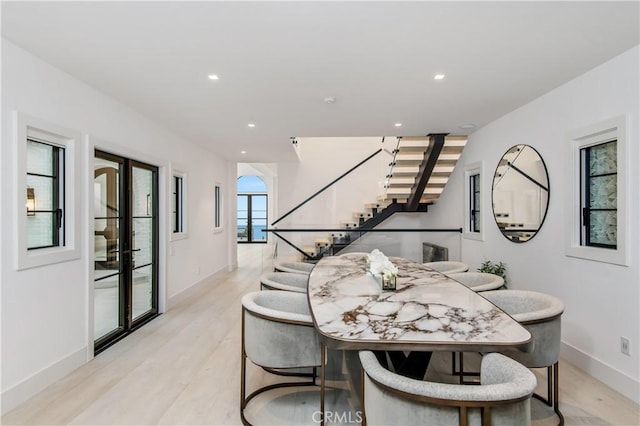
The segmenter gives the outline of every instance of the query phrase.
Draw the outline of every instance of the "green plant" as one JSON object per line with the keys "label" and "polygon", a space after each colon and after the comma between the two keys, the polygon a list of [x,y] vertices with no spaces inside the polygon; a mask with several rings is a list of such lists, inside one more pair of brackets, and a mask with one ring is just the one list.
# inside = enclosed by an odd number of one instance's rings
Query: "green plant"
{"label": "green plant", "polygon": [[480,272],[490,273],[502,277],[504,280],[504,287],[507,288],[507,279],[506,264],[502,262],[494,263],[489,260],[485,260],[485,261],[481,263],[481,267],[477,269]]}

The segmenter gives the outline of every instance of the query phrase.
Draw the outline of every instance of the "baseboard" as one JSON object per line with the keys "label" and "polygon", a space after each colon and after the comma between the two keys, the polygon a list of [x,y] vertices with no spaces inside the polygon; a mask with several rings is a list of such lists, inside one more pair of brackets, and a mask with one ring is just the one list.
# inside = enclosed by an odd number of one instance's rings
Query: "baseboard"
{"label": "baseboard", "polygon": [[83,365],[87,362],[87,348],[84,347],[79,350],[69,355],[36,373],[18,384],[2,392],[1,399],[1,414],[3,415],[14,409],[20,404],[43,390],[52,384],[58,381],[71,372]]}
{"label": "baseboard", "polygon": [[561,351],[561,357],[570,363],[613,389],[636,403],[640,405],[640,382],[609,365],[595,358],[572,346],[562,342]]}
{"label": "baseboard", "polygon": [[167,311],[168,311],[175,306],[180,303],[205,286],[211,283],[211,281],[219,279],[229,273],[228,268],[225,266],[217,271],[201,279],[189,287],[179,292],[174,295],[169,297],[167,301]]}

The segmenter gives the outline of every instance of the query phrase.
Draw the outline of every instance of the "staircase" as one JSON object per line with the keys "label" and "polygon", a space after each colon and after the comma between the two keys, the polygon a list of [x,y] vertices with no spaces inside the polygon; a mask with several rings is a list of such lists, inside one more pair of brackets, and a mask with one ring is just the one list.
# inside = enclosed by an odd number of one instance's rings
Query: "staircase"
{"label": "staircase", "polygon": [[426,212],[429,205],[437,202],[467,142],[467,136],[451,136],[439,134],[422,137],[398,137],[398,143],[393,153],[393,158],[389,165],[389,171],[385,179],[385,193],[379,196],[376,202],[365,205],[362,211],[353,213],[352,217],[342,222],[340,231],[333,231],[325,237],[315,239],[314,244],[302,247],[307,261],[316,261],[326,255],[335,255],[354,242],[368,230],[372,229],[397,212]]}

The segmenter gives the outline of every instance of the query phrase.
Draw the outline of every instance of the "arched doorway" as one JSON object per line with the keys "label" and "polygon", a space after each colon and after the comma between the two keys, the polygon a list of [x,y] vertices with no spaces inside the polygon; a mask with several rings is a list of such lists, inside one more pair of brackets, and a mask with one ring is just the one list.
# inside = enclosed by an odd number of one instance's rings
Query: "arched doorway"
{"label": "arched doorway", "polygon": [[238,243],[267,243],[267,233],[263,231],[267,226],[267,211],[268,205],[267,188],[264,182],[260,177],[251,175],[246,175],[238,178],[237,183],[237,239]]}

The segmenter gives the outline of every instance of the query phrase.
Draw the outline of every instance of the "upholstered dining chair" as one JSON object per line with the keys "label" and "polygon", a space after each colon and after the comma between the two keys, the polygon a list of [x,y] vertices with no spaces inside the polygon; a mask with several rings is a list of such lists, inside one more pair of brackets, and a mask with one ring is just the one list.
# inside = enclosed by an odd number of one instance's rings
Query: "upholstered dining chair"
{"label": "upholstered dining chair", "polygon": [[308,276],[309,275],[283,272],[267,272],[260,277],[261,289],[264,290],[281,290],[302,293],[307,293]]}
{"label": "upholstered dining chair", "polygon": [[416,380],[391,372],[382,366],[373,352],[361,351],[359,355],[363,370],[363,406],[367,425],[484,425],[504,426],[523,425],[531,425],[530,398],[536,386],[535,376],[528,369],[517,362],[497,353],[487,355],[482,359],[481,370],[481,382],[479,386],[439,383]]}
{"label": "upholstered dining chair", "polygon": [[504,311],[521,324],[531,333],[534,344],[533,352],[522,352],[518,350],[506,348],[500,352],[530,368],[547,368],[547,399],[536,394],[533,395],[553,408],[559,419],[559,425],[564,424],[564,418],[559,409],[559,357],[561,342],[561,316],[564,311],[564,303],[554,296],[538,292],[521,290],[495,290],[482,293],[482,296]]}
{"label": "upholstered dining chair", "polygon": [[438,261],[434,262],[430,262],[424,263],[424,265],[436,271],[446,274],[464,272],[468,271],[469,267],[465,264],[461,262],[453,261]]}
{"label": "upholstered dining chair", "polygon": [[[321,364],[321,344],[310,315],[306,294],[284,291],[257,291],[245,295],[242,299],[241,376],[240,392],[241,396],[240,414],[243,425],[251,425],[245,417],[245,409],[250,400],[262,393],[277,388],[296,386],[308,386],[316,384],[316,370]],[[247,396],[246,381],[247,359],[268,372],[281,375],[283,370],[291,370],[296,371],[302,368],[313,368],[309,381],[281,382],[259,388]]]}
{"label": "upholstered dining chair", "polygon": [[[488,273],[478,272],[460,272],[448,274],[449,277],[468,287],[475,292],[480,292],[498,289],[504,285],[504,279],[500,276]],[[459,352],[452,352],[452,375],[458,375],[461,383],[465,383],[464,376],[477,376],[478,372],[464,372],[463,354]]]}
{"label": "upholstered dining chair", "polygon": [[292,261],[286,262],[276,262],[273,269],[277,272],[286,272],[291,273],[304,274],[309,275],[311,271],[315,265],[310,263],[296,261]]}
{"label": "upholstered dining chair", "polygon": [[504,279],[497,275],[481,272],[461,272],[459,273],[454,273],[448,274],[449,277],[465,285],[475,292],[479,292],[492,290],[496,290],[504,285]]}

